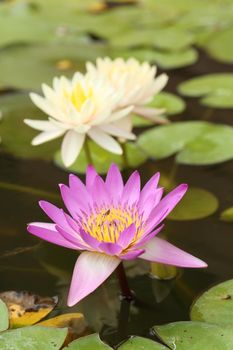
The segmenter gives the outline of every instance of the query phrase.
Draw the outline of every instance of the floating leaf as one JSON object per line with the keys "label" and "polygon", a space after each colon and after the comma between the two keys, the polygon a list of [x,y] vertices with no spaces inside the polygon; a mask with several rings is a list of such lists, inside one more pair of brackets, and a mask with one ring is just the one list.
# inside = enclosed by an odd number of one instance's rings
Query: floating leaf
{"label": "floating leaf", "polygon": [[123,51],[116,53],[124,58],[134,57],[140,61],[148,61],[153,63],[157,63],[161,68],[168,69],[173,69],[182,67],[190,65],[196,62],[198,58],[198,54],[196,50],[192,48],[188,48],[183,50],[174,52],[162,51],[158,51],[150,49],[142,49]]}
{"label": "floating leaf", "polygon": [[226,325],[222,326],[200,322],[187,322],[178,322],[172,323],[162,326],[156,326],[153,328],[156,333],[171,350],[232,350],[233,338],[233,326]]}
{"label": "floating leaf", "polygon": [[190,79],[184,82],[179,85],[178,89],[180,93],[186,96],[195,97],[202,97],[201,102],[204,105],[216,108],[233,108],[233,73],[215,73]]}
{"label": "floating leaf", "polygon": [[233,207],[231,207],[227,209],[222,212],[220,216],[220,220],[228,222],[233,222]]}
{"label": "floating leaf", "polygon": [[0,98],[0,109],[2,113],[2,119],[0,127],[1,130],[2,146],[5,151],[13,154],[18,157],[35,159],[36,158],[48,160],[52,158],[55,152],[60,147],[60,140],[56,140],[37,147],[31,146],[31,140],[38,132],[27,126],[23,121],[25,118],[40,119],[44,119],[45,115],[37,108],[33,104],[27,94],[11,94]]}
{"label": "floating leaf", "polygon": [[189,121],[187,122],[179,122],[153,128],[141,134],[138,140],[138,145],[150,156],[157,159],[162,159],[178,153],[176,157],[177,162],[180,163],[194,165],[203,165],[214,164],[228,160],[233,159],[233,128],[229,126],[197,121]]}
{"label": "floating leaf", "polygon": [[209,216],[213,214],[217,210],[218,206],[218,200],[215,195],[208,191],[200,188],[189,188],[189,189],[183,199],[171,213],[170,213],[168,218],[179,221],[201,219]]}
{"label": "floating leaf", "polygon": [[213,36],[210,40],[209,39],[206,45],[205,45],[208,52],[211,56],[220,61],[228,63],[233,63],[233,48],[232,43],[233,31],[233,27],[231,27],[223,31],[221,31],[217,34]]}
{"label": "floating leaf", "polygon": [[130,47],[145,46],[154,47],[158,49],[164,50],[175,51],[181,50],[185,48],[190,45],[193,41],[193,36],[189,33],[174,26],[173,27],[161,28],[163,29],[157,28],[157,30],[151,29],[143,29],[128,31],[111,39],[111,44],[121,47]]}
{"label": "floating leaf", "polygon": [[[157,95],[154,98],[148,105],[150,107],[161,109],[165,109],[164,115],[168,115],[170,116],[172,115],[181,113],[185,108],[185,102],[180,97],[170,93],[166,92],[162,92]],[[136,116],[136,114],[133,118],[133,122],[134,126],[139,126],[137,127],[152,125],[154,123],[142,117]]]}
{"label": "floating leaf", "polygon": [[74,341],[67,346],[69,347],[65,347],[64,350],[109,350],[113,349],[106,344],[101,341],[98,334],[93,334],[88,336],[82,337]]}
{"label": "floating leaf", "polygon": [[[109,167],[112,162],[116,163],[120,168],[124,168],[122,156],[117,155],[109,152],[103,149],[93,142],[91,140],[89,143],[90,151],[93,161],[93,163],[97,171],[102,174],[106,173]],[[61,159],[60,152],[57,152],[55,156],[55,162],[59,167],[63,168],[68,171],[72,171],[76,173],[85,173],[88,163],[86,159],[85,151],[83,149],[78,158],[74,164],[68,168],[65,168],[63,163]],[[139,149],[135,143],[130,143],[130,142],[126,144],[126,149],[127,157],[130,167],[136,167],[145,162],[146,158],[145,154]]]}
{"label": "floating leaf", "polygon": [[123,350],[168,350],[168,348],[156,342],[145,338],[134,336],[125,342],[118,348],[116,349]]}
{"label": "floating leaf", "polygon": [[15,328],[35,324],[51,312],[56,305],[58,300],[57,297],[49,298],[51,297],[43,297],[36,295],[23,291],[23,292],[8,291],[0,293],[0,298],[5,302],[8,307],[10,316],[10,327]]}
{"label": "floating leaf", "polygon": [[199,297],[192,307],[191,312],[191,319],[194,321],[202,321],[212,323],[228,325],[230,324],[233,325],[233,280],[229,280],[213,287]]}
{"label": "floating leaf", "polygon": [[0,332],[5,331],[7,328],[8,330],[9,324],[9,320],[8,309],[5,303],[0,299]]}
{"label": "floating leaf", "polygon": [[87,326],[84,316],[80,313],[66,313],[68,314],[63,314],[38,323],[38,325],[42,326],[51,327],[57,327],[62,328],[67,327],[69,330],[69,334],[75,335],[75,339],[76,338],[84,334],[86,330]]}
{"label": "floating leaf", "polygon": [[51,328],[36,326],[26,327],[18,329],[7,331],[2,333],[0,337],[0,350],[27,350],[31,349],[36,350],[40,350],[44,349],[49,350],[59,350],[63,344],[65,340],[67,333],[67,329]]}

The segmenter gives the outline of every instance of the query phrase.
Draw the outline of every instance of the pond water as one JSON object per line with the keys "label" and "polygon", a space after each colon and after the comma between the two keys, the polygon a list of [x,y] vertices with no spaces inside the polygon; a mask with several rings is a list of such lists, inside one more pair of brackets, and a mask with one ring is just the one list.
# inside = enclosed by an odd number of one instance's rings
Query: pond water
{"label": "pond water", "polygon": [[[84,313],[90,329],[97,331],[111,344],[116,344],[130,334],[151,336],[148,329],[156,324],[189,319],[189,307],[198,294],[215,283],[232,277],[233,256],[232,251],[233,241],[232,224],[220,221],[219,216],[222,210],[231,206],[233,202],[233,161],[212,166],[195,166],[176,165],[174,182],[178,183],[186,182],[191,186],[204,188],[215,194],[219,200],[220,205],[217,212],[205,219],[189,221],[176,221],[166,220],[165,234],[169,241],[207,262],[209,266],[205,270],[180,269],[175,279],[167,281],[162,281],[152,278],[149,273],[149,265],[138,261],[125,265],[131,289],[135,292],[135,300],[131,304],[119,298],[119,289],[116,277],[113,273],[108,281],[72,309]],[[0,255],[1,290],[27,290],[43,295],[59,295],[59,304],[54,314],[72,310],[66,306],[66,298],[73,265],[76,259],[77,253],[42,242],[27,233],[26,224],[33,221],[44,221],[45,217],[38,205],[38,200],[44,198],[59,204],[59,201],[54,194],[58,194],[57,183],[67,183],[67,173],[49,162],[16,159],[5,153],[0,154],[0,196],[1,200]],[[229,66],[215,62],[200,51],[200,58],[197,64],[186,68],[169,71],[170,80],[166,91],[176,92],[176,87],[179,82],[198,75],[229,70]],[[186,99],[187,109],[175,120],[206,120],[218,123],[232,124],[232,110],[210,110],[200,105],[197,99]],[[148,161],[139,168],[144,182],[158,170],[167,175],[174,171],[174,160],[172,157],[162,161]]]}

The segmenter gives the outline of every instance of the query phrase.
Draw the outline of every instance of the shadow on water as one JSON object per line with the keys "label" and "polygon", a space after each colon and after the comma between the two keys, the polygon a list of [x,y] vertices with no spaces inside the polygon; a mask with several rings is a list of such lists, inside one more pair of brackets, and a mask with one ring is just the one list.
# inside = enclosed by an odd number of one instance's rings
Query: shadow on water
{"label": "shadow on water", "polygon": [[[166,221],[166,235],[171,242],[208,262],[209,266],[207,270],[182,270],[174,281],[160,281],[151,278],[145,269],[136,263],[129,276],[129,283],[136,296],[135,301],[130,304],[125,301],[120,301],[118,285],[114,274],[103,286],[72,309],[84,313],[91,328],[96,331],[100,331],[104,339],[113,344],[118,342],[130,334],[149,335],[149,329],[152,325],[181,320],[189,319],[189,308],[193,300],[202,291],[215,283],[232,277],[233,258],[232,253],[233,240],[232,225],[219,221],[219,215],[222,210],[232,205],[233,201],[233,162],[227,162],[214,166],[202,167],[178,166],[176,176],[176,183],[186,182],[191,186],[199,187],[212,191],[219,199],[220,207],[215,214],[205,219],[185,222]],[[29,235],[26,230],[26,223],[34,221],[44,221],[45,217],[37,204],[38,200],[44,198],[60,204],[57,183],[67,182],[67,173],[57,168],[53,164],[40,161],[30,161],[15,159],[7,155],[2,155],[0,159],[0,193],[1,197],[0,256],[1,290],[28,290],[44,295],[60,295],[60,302],[56,312],[70,311],[65,304],[69,282],[72,270],[77,254],[71,251],[44,243],[38,244],[38,240]],[[214,62],[201,53],[199,62],[194,66],[170,72],[169,92],[176,92],[176,85],[185,79],[211,71],[214,72],[229,71],[229,66]],[[162,161],[149,161],[139,168],[145,182],[157,170],[168,173],[172,170],[173,158]],[[187,99],[187,110],[175,120],[190,120],[205,119],[207,109],[200,105],[196,99]],[[216,110],[212,111],[211,122],[231,124],[232,116],[229,110]],[[14,186],[8,189],[1,183],[9,183]],[[25,187],[34,189],[34,191],[25,191]]]}

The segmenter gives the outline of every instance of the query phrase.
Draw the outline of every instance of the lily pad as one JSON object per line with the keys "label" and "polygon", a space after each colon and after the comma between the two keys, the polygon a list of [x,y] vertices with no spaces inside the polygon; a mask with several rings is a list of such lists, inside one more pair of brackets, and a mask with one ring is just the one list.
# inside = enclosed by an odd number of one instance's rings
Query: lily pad
{"label": "lily pad", "polygon": [[88,336],[82,337],[74,341],[67,346],[69,347],[65,347],[64,350],[112,350],[112,348],[103,342],[100,339],[98,334],[93,334]]}
{"label": "lily pad", "polygon": [[232,350],[233,338],[233,326],[225,325],[224,326],[205,323],[203,322],[181,322],[171,323],[166,325],[160,326],[156,326],[153,328],[156,333],[163,342],[172,350]]}
{"label": "lily pad", "polygon": [[122,51],[118,52],[117,55],[120,55],[125,58],[134,57],[140,61],[146,61],[153,62],[157,63],[159,67],[166,69],[174,69],[184,67],[192,64],[196,62],[198,58],[198,54],[196,50],[192,48],[188,48],[183,50],[170,52],[168,51],[158,51],[150,49],[142,49]]}
{"label": "lily pad", "polygon": [[26,327],[8,331],[2,333],[0,339],[0,346],[1,350],[26,350],[31,349],[36,350],[40,350],[44,349],[49,350],[59,350],[63,344],[67,335],[67,329],[51,328],[36,326],[32,326],[30,327]]}
{"label": "lily pad", "polygon": [[227,222],[233,222],[233,207],[231,207],[226,209],[221,213],[220,217],[220,220]]}
{"label": "lily pad", "polygon": [[[167,92],[161,92],[153,98],[153,100],[147,105],[150,107],[161,109],[165,109],[164,115],[172,116],[173,115],[177,114],[182,113],[186,106],[185,101],[178,96],[175,95]],[[133,116],[133,122],[134,126],[141,127],[151,125],[155,124],[154,123],[142,117],[136,116],[137,115]]]}
{"label": "lily pad", "polygon": [[5,331],[7,328],[8,330],[9,324],[9,320],[8,309],[5,303],[0,299],[0,316],[1,314],[0,319],[0,332]]}
{"label": "lily pad", "polygon": [[[123,157],[109,152],[103,149],[93,142],[91,141],[89,142],[90,152],[93,160],[93,164],[98,172],[102,174],[106,173],[112,162],[116,163],[119,167],[121,169],[125,167]],[[136,167],[140,165],[145,162],[147,158],[143,151],[140,150],[135,143],[128,142],[125,147],[129,166],[132,167]],[[55,164],[67,171],[71,171],[77,173],[85,173],[88,164],[84,150],[82,150],[78,158],[75,163],[68,168],[65,168],[61,158],[60,151],[56,153],[55,158]]]}
{"label": "lily pad", "polygon": [[233,325],[233,280],[229,280],[217,285],[210,289],[199,297],[192,307],[191,312],[191,319],[194,321],[202,321],[210,323],[226,325]]}
{"label": "lily pad", "polygon": [[214,164],[229,160],[233,158],[233,128],[229,126],[198,121],[189,121],[187,122],[179,122],[153,128],[141,134],[138,140],[138,145],[150,156],[156,159],[162,159],[173,155],[177,153],[176,160],[178,163],[194,165],[205,165]]}
{"label": "lily pad", "polygon": [[108,55],[108,51],[104,46],[92,44],[93,45],[87,45],[54,43],[47,44],[10,46],[6,48],[1,52],[0,61],[1,70],[0,77],[0,87],[11,87],[21,89],[39,89],[42,83],[46,83],[51,84],[53,77],[56,76],[65,75],[69,77],[72,76],[75,71],[84,71],[85,67],[85,62],[88,60],[94,61],[96,57]]}
{"label": "lily pad", "polygon": [[116,46],[129,48],[130,47],[146,46],[151,47],[162,50],[176,51],[181,50],[187,47],[192,44],[193,40],[193,36],[189,33],[174,26],[155,30],[154,29],[150,29],[132,30],[117,36],[111,39],[111,44]]}
{"label": "lily pad", "polygon": [[202,97],[201,102],[204,105],[216,108],[233,108],[233,73],[214,73],[216,74],[211,74],[194,78],[184,82],[179,85],[178,89],[180,93],[186,96],[195,97]]}
{"label": "lily pad", "polygon": [[209,54],[216,59],[225,63],[233,63],[233,48],[232,43],[233,31],[233,27],[231,27],[213,36],[207,43],[206,48]]}
{"label": "lily pad", "polygon": [[134,336],[125,342],[118,348],[116,349],[123,350],[168,350],[168,348],[156,342],[149,339],[144,338],[136,336]]}
{"label": "lily pad", "polygon": [[189,188],[189,189],[181,202],[177,206],[169,215],[168,218],[172,220],[182,221],[187,220],[191,220],[202,219],[211,215],[217,210],[219,204],[217,199],[215,195],[208,191],[200,188]]}
{"label": "lily pad", "polygon": [[43,297],[29,293],[25,291],[22,292],[10,291],[0,293],[0,297],[6,304],[9,310],[10,327],[15,328],[32,325],[36,323],[49,314],[53,310],[56,305],[58,300],[57,297],[49,298],[51,297]]}
{"label": "lily pad", "polygon": [[2,118],[0,126],[0,132],[2,141],[1,146],[5,151],[14,155],[14,156],[29,159],[35,159],[37,158],[47,160],[52,159],[54,154],[60,147],[60,140],[56,140],[52,142],[49,142],[37,147],[31,146],[31,141],[38,132],[27,126],[23,121],[26,118],[44,119],[45,115],[37,108],[33,104],[27,94],[10,94],[0,98],[0,109],[2,114]]}

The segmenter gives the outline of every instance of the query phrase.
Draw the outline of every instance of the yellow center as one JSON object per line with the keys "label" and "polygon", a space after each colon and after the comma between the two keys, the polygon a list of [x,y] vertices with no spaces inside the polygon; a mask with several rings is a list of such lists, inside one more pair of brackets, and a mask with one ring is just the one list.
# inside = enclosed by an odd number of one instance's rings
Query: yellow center
{"label": "yellow center", "polygon": [[71,102],[78,112],[79,111],[80,111],[84,103],[89,99],[94,99],[94,95],[93,88],[91,87],[86,88],[88,89],[84,89],[81,83],[77,83],[74,87],[71,92],[65,91],[64,90],[64,94],[65,98],[66,98],[71,101]]}
{"label": "yellow center", "polygon": [[133,223],[135,224],[136,228],[136,232],[133,241],[137,240],[141,236],[143,232],[142,218],[139,214],[137,210],[130,208],[123,208],[119,207],[115,208],[113,207],[109,209],[107,208],[102,208],[96,213],[91,214],[90,216],[83,221],[82,225],[85,231],[89,233],[94,238],[101,242],[107,242],[116,243],[118,240],[122,232]]}

